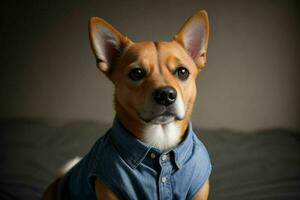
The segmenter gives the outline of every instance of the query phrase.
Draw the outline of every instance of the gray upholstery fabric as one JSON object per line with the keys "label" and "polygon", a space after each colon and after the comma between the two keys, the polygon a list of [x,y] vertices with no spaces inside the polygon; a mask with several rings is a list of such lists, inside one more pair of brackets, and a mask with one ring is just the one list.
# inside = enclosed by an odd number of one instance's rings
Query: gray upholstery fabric
{"label": "gray upholstery fabric", "polygon": [[[280,129],[259,131],[255,133],[244,133],[228,130],[197,130],[199,137],[206,145],[212,159],[213,169],[210,181],[211,185],[210,199],[222,200],[229,199],[247,199],[300,199],[300,133],[293,131]],[[109,126],[91,122],[76,122],[62,126],[56,126],[40,120],[10,120],[0,122],[0,199],[39,199],[43,191],[54,179],[58,170],[66,161],[77,156],[83,156],[98,138],[105,133]]]}

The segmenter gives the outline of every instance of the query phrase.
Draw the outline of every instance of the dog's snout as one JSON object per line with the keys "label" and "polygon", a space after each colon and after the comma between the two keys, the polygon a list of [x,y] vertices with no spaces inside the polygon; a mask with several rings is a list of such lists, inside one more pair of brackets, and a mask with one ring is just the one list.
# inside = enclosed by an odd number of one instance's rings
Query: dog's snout
{"label": "dog's snout", "polygon": [[162,87],[158,89],[155,90],[153,94],[154,99],[158,104],[166,106],[170,105],[175,102],[176,98],[177,98],[177,94],[176,90],[172,87],[168,86],[164,87]]}

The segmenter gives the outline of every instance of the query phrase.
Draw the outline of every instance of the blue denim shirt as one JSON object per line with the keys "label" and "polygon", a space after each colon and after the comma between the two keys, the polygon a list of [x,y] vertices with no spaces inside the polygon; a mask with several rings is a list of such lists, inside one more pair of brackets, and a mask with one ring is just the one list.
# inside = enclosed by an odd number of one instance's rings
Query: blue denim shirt
{"label": "blue denim shirt", "polygon": [[131,200],[136,200],[140,199],[147,200],[161,199],[165,200],[170,199],[177,200],[188,199],[192,199],[196,192],[200,189],[211,173],[211,163],[206,148],[193,132],[191,123],[189,124],[185,138],[179,145],[168,151],[164,152],[143,143],[132,135],[116,118],[111,129],[105,135],[99,139],[87,155],[67,173],[61,182],[59,195],[60,199],[74,199],[83,200],[96,199],[94,188],[96,178],[98,177],[119,199]]}

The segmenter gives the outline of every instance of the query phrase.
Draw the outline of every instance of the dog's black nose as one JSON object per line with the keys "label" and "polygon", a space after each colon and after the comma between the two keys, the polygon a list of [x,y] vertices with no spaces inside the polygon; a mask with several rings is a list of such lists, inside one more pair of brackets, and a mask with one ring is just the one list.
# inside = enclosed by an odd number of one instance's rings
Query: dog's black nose
{"label": "dog's black nose", "polygon": [[153,94],[154,99],[158,104],[166,106],[170,105],[175,102],[176,98],[177,98],[177,94],[176,90],[172,87],[168,86],[164,87],[162,87],[158,89],[155,90]]}

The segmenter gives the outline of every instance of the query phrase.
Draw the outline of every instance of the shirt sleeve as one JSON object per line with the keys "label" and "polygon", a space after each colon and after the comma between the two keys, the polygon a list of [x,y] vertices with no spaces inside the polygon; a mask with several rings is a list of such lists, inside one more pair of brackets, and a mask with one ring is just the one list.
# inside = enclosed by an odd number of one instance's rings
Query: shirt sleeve
{"label": "shirt sleeve", "polygon": [[203,186],[206,181],[209,177],[211,173],[212,169],[212,166],[210,158],[207,150],[203,143],[200,141],[198,141],[196,145],[195,156],[196,161],[197,159],[197,164],[199,167],[197,168],[198,172],[196,173],[197,175],[195,178],[194,183],[190,189],[191,198],[188,199],[192,199],[195,195]]}

